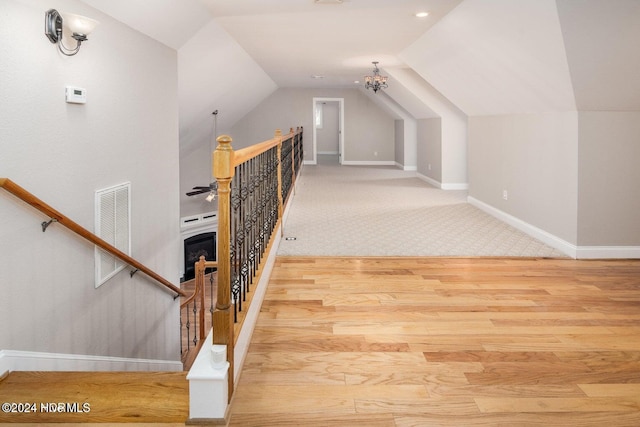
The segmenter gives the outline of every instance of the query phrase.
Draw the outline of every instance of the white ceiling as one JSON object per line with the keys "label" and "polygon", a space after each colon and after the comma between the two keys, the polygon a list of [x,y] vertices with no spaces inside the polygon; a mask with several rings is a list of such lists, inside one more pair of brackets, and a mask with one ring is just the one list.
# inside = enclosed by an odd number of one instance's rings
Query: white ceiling
{"label": "white ceiling", "polygon": [[[354,80],[360,80],[373,69],[371,61],[380,61],[380,67],[404,65],[397,55],[416,40],[463,0],[346,0],[341,4],[315,4],[313,0],[178,0],[83,0],[84,2],[174,49],[179,49],[213,18],[222,26],[271,78],[280,87],[354,87]],[[415,13],[421,11],[429,12],[428,18],[416,18]],[[311,75],[324,75],[324,79],[313,79]]]}

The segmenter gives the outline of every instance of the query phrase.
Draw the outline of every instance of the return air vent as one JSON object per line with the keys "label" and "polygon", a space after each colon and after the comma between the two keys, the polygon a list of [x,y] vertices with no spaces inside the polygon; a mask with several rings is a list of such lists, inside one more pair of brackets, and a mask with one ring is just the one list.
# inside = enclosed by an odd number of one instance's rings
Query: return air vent
{"label": "return air vent", "polygon": [[[98,237],[130,256],[130,183],[126,183],[95,192],[95,233]],[[123,269],[125,265],[122,261],[95,246],[95,287],[97,288]]]}

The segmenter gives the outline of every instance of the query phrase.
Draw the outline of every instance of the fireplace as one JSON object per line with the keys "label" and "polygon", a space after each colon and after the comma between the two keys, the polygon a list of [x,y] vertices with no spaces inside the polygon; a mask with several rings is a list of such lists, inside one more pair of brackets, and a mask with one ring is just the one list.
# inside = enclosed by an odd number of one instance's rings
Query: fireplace
{"label": "fireplace", "polygon": [[206,232],[188,238],[184,240],[184,281],[193,279],[195,276],[195,272],[194,263],[199,260],[200,256],[204,256],[207,261],[216,261],[216,232]]}

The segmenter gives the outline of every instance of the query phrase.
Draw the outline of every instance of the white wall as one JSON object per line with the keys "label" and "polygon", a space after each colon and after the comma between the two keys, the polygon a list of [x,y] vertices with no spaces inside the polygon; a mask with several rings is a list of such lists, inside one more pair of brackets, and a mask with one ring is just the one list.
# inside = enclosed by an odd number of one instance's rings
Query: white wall
{"label": "white wall", "polygon": [[[0,5],[0,56],[3,65],[0,74],[0,176],[8,177],[87,229],[94,230],[94,191],[129,180],[132,190],[132,256],[174,283],[179,283],[178,109],[176,52],[78,1],[4,0]],[[43,215],[5,191],[0,191],[0,291],[0,349],[173,360],[179,360],[178,302],[139,273],[130,279],[127,269],[99,288],[94,289],[94,248],[56,223],[43,233],[40,228]],[[75,57],[63,57],[43,34],[44,12],[52,7],[98,19],[100,24]],[[87,104],[65,104],[65,85],[75,85],[87,89]]]}
{"label": "white wall", "polygon": [[[196,186],[208,185],[211,180],[211,140],[221,134],[228,133],[231,126],[276,89],[276,84],[225,30],[212,20],[178,50],[179,119],[180,133],[180,175],[181,215],[185,216],[210,210],[210,207],[203,205],[203,197],[187,197],[186,193]],[[212,111],[218,110],[216,135],[214,135],[214,122]]]}
{"label": "white wall", "polygon": [[[469,167],[470,183],[469,196],[481,201],[574,245],[577,243],[577,213],[578,197],[576,189],[578,182],[578,117],[577,112],[471,117],[469,121]],[[503,199],[503,193],[506,189],[508,201]]]}
{"label": "white wall", "polygon": [[263,141],[272,137],[276,128],[280,128],[285,134],[291,127],[304,126],[304,160],[312,160],[312,148],[313,97],[344,98],[344,109],[345,121],[343,128],[345,142],[344,146],[343,161],[394,161],[394,118],[382,110],[357,89],[310,89],[280,88],[233,126],[230,134],[233,139],[233,147],[237,149]]}
{"label": "white wall", "polygon": [[[394,68],[389,70],[390,75],[394,80],[395,85],[402,86],[404,90],[398,91],[398,100],[409,99],[404,93],[409,90],[419,103],[429,107],[428,109],[413,107],[410,111],[414,111],[418,119],[440,117],[441,134],[440,155],[439,159],[430,159],[434,162],[439,162],[441,188],[447,189],[466,189],[468,184],[467,163],[467,116],[412,69]],[[390,92],[393,97],[395,92]]]}
{"label": "white wall", "polygon": [[640,157],[640,112],[579,112],[579,130],[580,140],[578,160],[579,164],[578,242],[580,246],[634,246],[640,249],[640,191],[637,186],[640,181],[640,169],[637,164]]}
{"label": "white wall", "polygon": [[418,120],[417,124],[418,144],[418,163],[417,170],[419,174],[429,178],[435,182],[442,183],[442,126],[441,119],[436,118]]}

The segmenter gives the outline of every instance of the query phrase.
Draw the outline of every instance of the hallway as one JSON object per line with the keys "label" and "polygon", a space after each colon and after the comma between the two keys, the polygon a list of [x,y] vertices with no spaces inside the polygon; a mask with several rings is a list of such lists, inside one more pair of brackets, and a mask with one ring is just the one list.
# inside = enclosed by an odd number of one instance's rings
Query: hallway
{"label": "hallway", "polygon": [[305,165],[299,177],[283,233],[291,239],[282,241],[278,250],[278,255],[297,256],[489,256],[562,257],[566,255],[484,212],[467,202],[467,191],[438,189],[419,179],[414,172],[404,171],[392,166],[340,166],[336,156],[318,155],[318,165]]}

